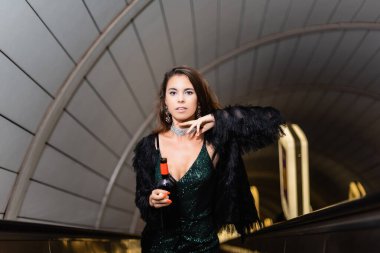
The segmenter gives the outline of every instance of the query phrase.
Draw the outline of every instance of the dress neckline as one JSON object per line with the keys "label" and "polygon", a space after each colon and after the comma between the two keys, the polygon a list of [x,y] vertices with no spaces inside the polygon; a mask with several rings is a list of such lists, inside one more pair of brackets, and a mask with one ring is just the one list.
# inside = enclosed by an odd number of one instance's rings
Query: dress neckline
{"label": "dress neckline", "polygon": [[[200,156],[202,152],[205,147],[205,140],[203,140],[203,142],[202,146],[195,159],[190,166],[186,171],[183,176],[178,179],[174,178],[170,173],[170,175],[177,183],[182,181],[189,173],[194,166],[196,162]],[[159,146],[159,137],[158,133],[156,137],[157,141],[156,143],[157,145],[157,150],[159,153],[160,158],[162,158],[162,157]]]}

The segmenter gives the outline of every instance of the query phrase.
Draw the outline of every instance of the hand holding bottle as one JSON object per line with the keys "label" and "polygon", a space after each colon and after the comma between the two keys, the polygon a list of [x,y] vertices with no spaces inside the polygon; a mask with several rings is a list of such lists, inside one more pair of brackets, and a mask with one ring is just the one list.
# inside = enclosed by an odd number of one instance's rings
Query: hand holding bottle
{"label": "hand holding bottle", "polygon": [[150,206],[157,208],[159,208],[167,206],[171,204],[173,202],[169,198],[170,191],[173,191],[175,188],[175,182],[170,179],[169,175],[169,171],[166,158],[161,158],[160,161],[160,167],[161,179],[158,183],[157,185],[157,189],[153,190],[150,196],[149,197],[149,202]]}
{"label": "hand holding bottle", "polygon": [[172,202],[169,198],[169,196],[170,192],[160,189],[154,189],[149,197],[149,205],[155,208],[159,208],[167,206],[171,204]]}

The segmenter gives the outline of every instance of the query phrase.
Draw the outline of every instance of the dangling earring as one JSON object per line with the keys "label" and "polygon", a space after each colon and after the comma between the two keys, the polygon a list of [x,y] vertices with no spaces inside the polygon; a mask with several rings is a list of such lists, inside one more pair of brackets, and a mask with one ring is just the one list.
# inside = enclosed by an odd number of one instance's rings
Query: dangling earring
{"label": "dangling earring", "polygon": [[196,115],[197,119],[201,117],[201,108],[200,104],[198,104],[197,111]]}
{"label": "dangling earring", "polygon": [[171,124],[171,120],[172,121],[170,113],[169,114],[168,109],[166,105],[165,106],[164,110],[165,116],[165,121],[169,124]]}

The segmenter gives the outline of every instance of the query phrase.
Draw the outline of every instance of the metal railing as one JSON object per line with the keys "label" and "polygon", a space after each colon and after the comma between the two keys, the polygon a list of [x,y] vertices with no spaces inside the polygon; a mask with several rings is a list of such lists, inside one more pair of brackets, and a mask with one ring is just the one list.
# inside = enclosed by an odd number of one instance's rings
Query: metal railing
{"label": "metal railing", "polygon": [[140,252],[140,241],[138,236],[121,233],[79,228],[40,224],[11,221],[0,221],[0,252],[13,253],[85,253],[89,252],[94,253],[125,253]]}
{"label": "metal railing", "polygon": [[263,252],[267,253],[278,252],[285,253],[289,252],[294,253],[303,252],[314,253],[358,252],[362,253],[369,252],[377,252],[380,247],[380,194],[373,194],[357,200],[344,202],[318,210],[308,214],[267,227],[253,233],[248,236],[246,242],[242,244],[239,239],[228,242],[228,245],[243,248],[255,252]]}

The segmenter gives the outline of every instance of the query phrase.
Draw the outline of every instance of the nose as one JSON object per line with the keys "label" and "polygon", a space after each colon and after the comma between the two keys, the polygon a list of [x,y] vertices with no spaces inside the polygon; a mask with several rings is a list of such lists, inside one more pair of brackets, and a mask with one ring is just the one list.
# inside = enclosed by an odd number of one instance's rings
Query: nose
{"label": "nose", "polygon": [[180,102],[184,102],[184,95],[183,94],[179,94],[177,98],[177,101]]}

